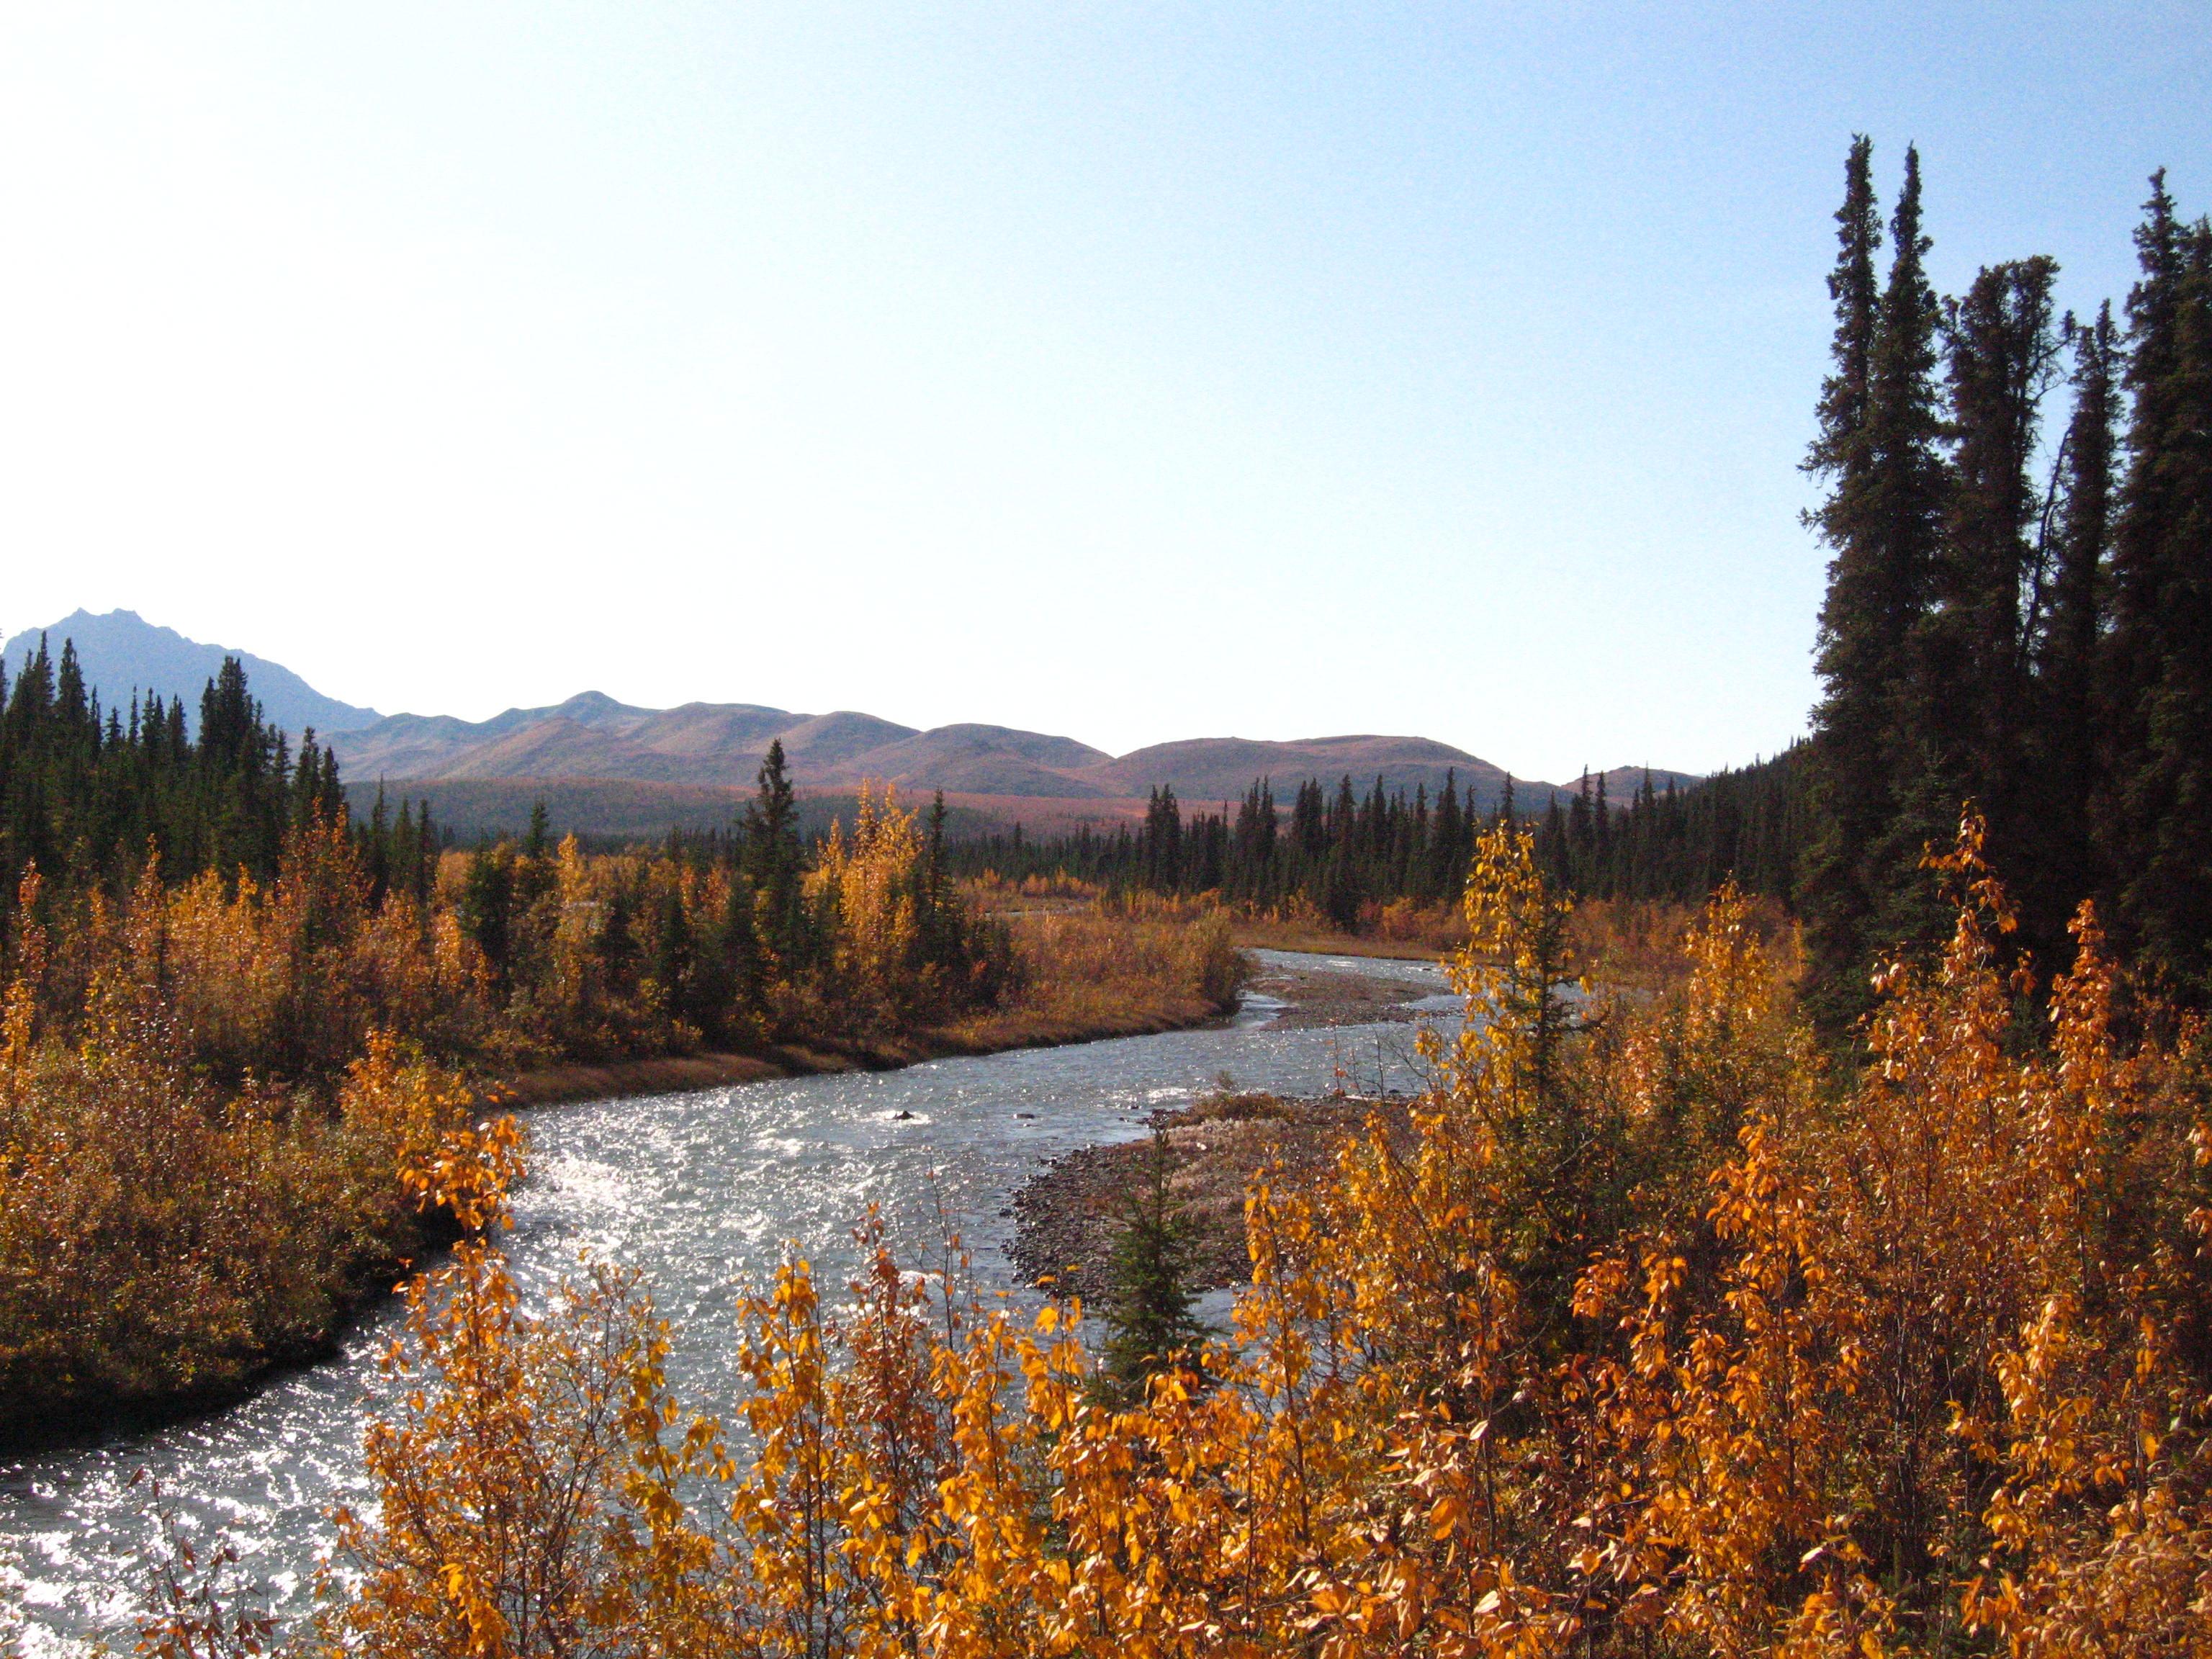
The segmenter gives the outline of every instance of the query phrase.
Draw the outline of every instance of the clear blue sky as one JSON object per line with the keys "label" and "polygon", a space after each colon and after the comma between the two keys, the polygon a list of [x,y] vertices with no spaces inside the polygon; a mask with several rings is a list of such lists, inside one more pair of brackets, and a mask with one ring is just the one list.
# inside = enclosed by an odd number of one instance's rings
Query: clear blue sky
{"label": "clear blue sky", "polygon": [[0,631],[111,605],[286,661],[329,693],[384,708],[479,715],[594,686],[630,701],[737,700],[1058,730],[1117,751],[1174,736],[1419,731],[1536,776],[1633,762],[1702,769],[1773,750],[1802,728],[1823,556],[1800,526],[1802,453],[1830,325],[1822,286],[1848,137],[1871,132],[1887,195],[1908,139],[1923,150],[1938,283],[1955,289],[1981,261],[2050,252],[2071,306],[2124,294],[2145,174],[2162,162],[2189,213],[2212,208],[2212,6],[1644,6],[834,5],[14,7],[0,29]]}

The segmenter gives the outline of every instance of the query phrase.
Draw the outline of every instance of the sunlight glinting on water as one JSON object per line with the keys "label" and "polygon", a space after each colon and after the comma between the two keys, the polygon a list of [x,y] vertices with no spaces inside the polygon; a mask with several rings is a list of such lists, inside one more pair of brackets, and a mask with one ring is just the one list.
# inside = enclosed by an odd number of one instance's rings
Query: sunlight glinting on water
{"label": "sunlight glinting on water", "polygon": [[[1237,1085],[1291,1094],[1325,1092],[1348,1052],[1359,1054],[1358,1086],[1418,1087],[1409,1025],[1286,1030],[1265,1029],[1270,1000],[1254,997],[1243,1018],[1222,1028],[933,1062],[897,1072],[828,1075],[541,1109],[528,1115],[530,1177],[516,1195],[507,1249],[527,1294],[541,1297],[586,1255],[635,1267],[678,1334],[668,1377],[687,1407],[724,1412],[737,1396],[732,1339],[738,1296],[771,1273],[793,1240],[828,1284],[841,1285],[854,1261],[849,1230],[876,1204],[902,1258],[915,1262],[942,1247],[947,1218],[973,1255],[979,1283],[1009,1285],[1012,1195],[1047,1163],[1079,1146],[1140,1134],[1149,1111],[1194,1099],[1226,1075]],[[0,1573],[32,1622],[21,1642],[29,1659],[83,1652],[87,1636],[127,1632],[146,1570],[151,1523],[133,1472],[145,1469],[194,1537],[226,1534],[281,1618],[307,1611],[332,1505],[367,1499],[358,1446],[384,1389],[376,1362],[400,1319],[392,1298],[346,1334],[331,1361],[283,1374],[241,1405],[147,1434],[43,1453],[0,1470]],[[1436,965],[1258,953],[1263,970],[1297,965],[1443,987]]]}

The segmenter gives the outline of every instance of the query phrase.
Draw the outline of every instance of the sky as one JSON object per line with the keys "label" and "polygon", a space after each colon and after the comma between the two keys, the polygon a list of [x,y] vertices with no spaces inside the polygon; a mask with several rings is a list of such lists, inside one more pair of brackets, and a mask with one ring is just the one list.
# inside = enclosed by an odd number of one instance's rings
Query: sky
{"label": "sky", "polygon": [[483,716],[593,689],[647,706],[723,700],[1062,732],[1116,753],[1171,738],[1418,732],[1538,778],[1625,763],[1702,771],[1772,752],[1805,729],[1825,555],[1799,521],[1815,487],[1799,471],[1832,325],[1824,284],[1850,137],[1870,133],[1886,198],[1909,141],[1922,153],[1936,283],[1956,292],[1985,261],[2055,254],[2066,306],[2124,297],[2146,175],[2163,164],[2187,213],[2212,209],[2212,5],[1049,4],[387,4],[0,8],[0,633],[111,607],[284,662],[327,694],[384,709]]}

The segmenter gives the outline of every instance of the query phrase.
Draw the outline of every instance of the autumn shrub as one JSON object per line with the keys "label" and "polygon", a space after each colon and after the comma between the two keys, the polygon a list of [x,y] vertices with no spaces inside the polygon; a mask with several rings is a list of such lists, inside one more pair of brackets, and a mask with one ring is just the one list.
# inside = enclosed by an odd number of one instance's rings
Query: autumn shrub
{"label": "autumn shrub", "polygon": [[971,901],[988,912],[1095,905],[1104,893],[1099,884],[1058,870],[1049,874],[1032,873],[1015,881],[988,869],[963,878],[962,889]]}
{"label": "autumn shrub", "polygon": [[1441,953],[1465,943],[1461,908],[1449,902],[1425,903],[1414,898],[1402,896],[1386,901],[1371,901],[1362,908],[1360,933],[1395,943],[1412,943],[1428,946]]}
{"label": "autumn shrub", "polygon": [[1194,921],[1146,921],[1103,909],[1022,915],[1007,919],[1016,972],[999,1009],[951,1025],[952,1035],[967,1041],[1040,1040],[1160,1029],[1231,1011],[1249,966],[1232,941],[1225,919],[1211,912]]}
{"label": "autumn shrub", "polygon": [[187,1062],[187,1044],[174,1025],[121,987],[103,981],[76,1041],[33,1041],[23,987],[12,993],[9,1036],[0,1063],[0,1425],[15,1431],[71,1416],[222,1395],[274,1360],[305,1355],[325,1340],[338,1311],[374,1287],[422,1242],[418,1217],[392,1175],[404,1149],[465,1109],[459,1081],[375,1036],[332,1098],[259,1084],[219,1089]]}
{"label": "autumn shrub", "polygon": [[[2207,1060],[2198,1027],[2114,1013],[2122,981],[2085,910],[2073,965],[2049,989],[2040,1036],[2019,1030],[2024,988],[1998,949],[2009,917],[1969,824],[1946,868],[1959,890],[1954,933],[1939,956],[1887,969],[1861,1066],[1811,1042],[1796,1016],[1791,967],[1739,896],[1724,890],[1689,929],[1656,994],[1613,1004],[1578,991],[1570,909],[1539,878],[1526,836],[1496,830],[1479,846],[1455,977],[1475,1018],[1427,1049],[1437,1079],[1397,1133],[1378,1121],[1322,1176],[1263,1177],[1247,1202],[1253,1274],[1228,1342],[1118,1402],[1102,1389],[1075,1304],[1024,1320],[939,1276],[907,1273],[867,1235],[868,1267],[834,1310],[798,1258],[744,1305],[736,1352],[750,1389],[742,1444],[665,1400],[629,1281],[590,1275],[542,1318],[511,1316],[494,1254],[469,1258],[487,1290],[418,1301],[409,1352],[422,1386],[376,1451],[386,1518],[352,1544],[395,1579],[343,1609],[349,1640],[372,1651],[493,1655],[600,1650],[808,1655],[1595,1655],[2174,1654],[2212,1645],[2212,1467],[2208,1467]],[[522,1635],[525,1598],[488,1585],[558,1585],[603,1641]],[[1145,947],[1079,918],[1056,948],[1102,973]],[[550,1480],[578,1526],[526,1528]],[[407,1543],[456,1501],[467,1524],[437,1546]],[[513,1556],[480,1570],[477,1539],[497,1536]],[[513,1355],[459,1364],[485,1334]]]}
{"label": "autumn shrub", "polygon": [[[1702,906],[1666,900],[1613,898],[1578,901],[1571,923],[1575,953],[1593,981],[1613,990],[1648,996],[1679,986],[1691,967],[1681,941],[1698,920]],[[1786,971],[1795,971],[1797,942],[1795,927],[1784,907],[1772,897],[1741,895],[1746,924],[1768,956]]]}

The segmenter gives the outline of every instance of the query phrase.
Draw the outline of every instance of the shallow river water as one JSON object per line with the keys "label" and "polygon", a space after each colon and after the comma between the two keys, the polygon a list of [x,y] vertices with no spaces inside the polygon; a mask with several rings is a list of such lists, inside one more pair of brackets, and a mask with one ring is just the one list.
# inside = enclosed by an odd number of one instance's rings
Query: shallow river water
{"label": "shallow river water", "polygon": [[[538,1109],[528,1115],[530,1177],[517,1194],[507,1250],[526,1285],[543,1287],[574,1267],[580,1250],[637,1267],[678,1334],[669,1379],[685,1406],[721,1412],[738,1395],[729,1356],[739,1290],[772,1273],[788,1241],[813,1261],[825,1287],[841,1284],[853,1257],[848,1231],[872,1202],[878,1206],[903,1256],[942,1241],[945,1216],[959,1228],[983,1285],[1010,1285],[1011,1196],[1048,1161],[1078,1146],[1140,1134],[1149,1109],[1183,1103],[1220,1082],[1291,1094],[1419,1087],[1411,1025],[1270,1030],[1268,1000],[1252,996],[1237,1020],[1221,1028],[938,1061],[896,1072],[821,1076]],[[281,1617],[306,1610],[333,1504],[366,1497],[358,1447],[380,1391],[375,1357],[400,1316],[395,1299],[356,1324],[330,1361],[278,1376],[251,1399],[220,1413],[0,1467],[0,1599],[21,1607],[27,1656],[83,1652],[84,1638],[127,1632],[144,1574],[151,1528],[137,1470],[159,1479],[167,1504],[196,1536],[227,1534]],[[1443,988],[1436,965],[1256,951],[1264,966],[1360,973]]]}

